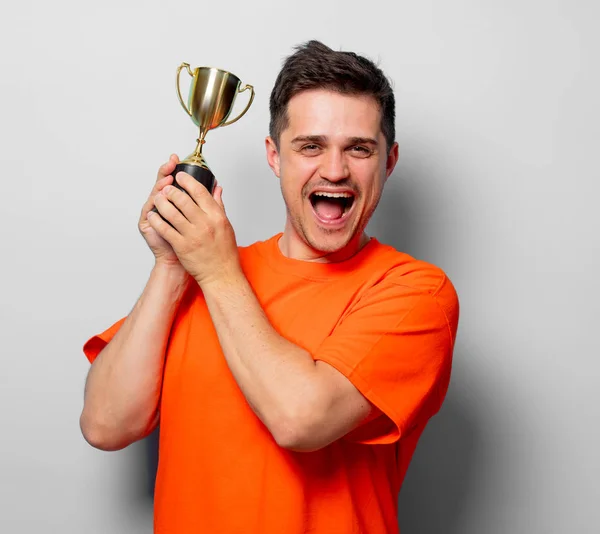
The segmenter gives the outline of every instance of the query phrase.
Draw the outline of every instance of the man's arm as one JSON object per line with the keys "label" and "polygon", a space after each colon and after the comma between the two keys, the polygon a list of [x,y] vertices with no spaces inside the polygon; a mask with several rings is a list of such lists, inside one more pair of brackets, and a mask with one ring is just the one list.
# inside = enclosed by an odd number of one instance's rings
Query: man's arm
{"label": "man's arm", "polygon": [[140,439],[151,432],[158,422],[158,405],[161,391],[165,351],[170,330],[182,295],[189,277],[181,268],[157,263],[152,271],[148,282],[136,305],[112,340],[101,352],[93,363],[88,375],[85,389],[84,406],[80,419],[81,430],[85,438],[92,446],[104,450],[118,450]]}
{"label": "man's arm", "polygon": [[95,447],[106,450],[114,450],[122,448],[150,433],[158,421],[158,403],[161,392],[165,347],[178,304],[189,278],[169,244],[160,237],[149,225],[147,215],[154,206],[153,199],[163,188],[174,182],[172,174],[179,160],[174,153],[165,164],[160,167],[155,183],[141,211],[138,223],[138,229],[155,257],[155,265],[141,297],[114,337],[95,359],[87,378],[83,411],[80,418],[80,426],[86,440]]}
{"label": "man's arm", "polygon": [[239,272],[237,276],[202,285],[204,296],[230,370],[252,409],[269,430],[280,446],[297,451],[310,451],[319,449],[347,434],[361,423],[374,419],[381,412],[368,401],[345,376],[325,362],[315,361],[307,351],[280,336],[269,322],[243,273]]}

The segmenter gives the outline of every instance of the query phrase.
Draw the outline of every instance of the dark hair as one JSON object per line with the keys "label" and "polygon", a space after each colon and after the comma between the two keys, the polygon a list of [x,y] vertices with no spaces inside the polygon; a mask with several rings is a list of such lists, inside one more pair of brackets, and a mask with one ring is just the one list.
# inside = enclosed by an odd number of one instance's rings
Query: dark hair
{"label": "dark hair", "polygon": [[287,105],[293,96],[305,90],[318,89],[325,89],[352,95],[372,95],[381,108],[381,130],[386,139],[388,152],[395,140],[395,100],[390,82],[383,72],[371,61],[352,52],[342,51],[335,51],[318,41],[312,40],[304,44],[297,46],[294,53],[286,59],[276,81],[270,97],[270,121],[269,132],[278,147],[281,133],[288,125]]}

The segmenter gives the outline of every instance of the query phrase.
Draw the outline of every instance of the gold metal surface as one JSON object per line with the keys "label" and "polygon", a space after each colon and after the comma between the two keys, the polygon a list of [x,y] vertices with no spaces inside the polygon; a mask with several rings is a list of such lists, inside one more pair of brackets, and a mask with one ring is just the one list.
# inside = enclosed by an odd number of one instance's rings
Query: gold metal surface
{"label": "gold metal surface", "polygon": [[196,165],[209,169],[205,159],[202,153],[202,146],[205,142],[198,139],[196,148],[194,152],[186,157],[181,163],[184,163]]}
{"label": "gold metal surface", "polygon": [[252,103],[255,95],[253,86],[247,84],[242,88],[238,88],[239,93],[243,92],[249,89],[251,93],[247,106],[245,108],[236,118],[229,121],[221,124],[220,126],[226,126],[234,123],[240,119],[247,111]]}
{"label": "gold metal surface", "polygon": [[181,104],[184,109],[191,117],[192,115],[188,108],[185,104],[182,97],[180,87],[180,75],[182,68],[186,68],[189,74],[193,77],[193,73],[190,69],[190,65],[186,63],[182,63],[177,70],[177,79],[176,84],[178,97]]}
{"label": "gold metal surface", "polygon": [[[192,71],[189,64],[183,63],[177,68],[176,81],[177,92],[180,103],[192,120],[199,128],[199,135],[195,151],[182,162],[195,164],[208,168],[202,153],[202,146],[205,142],[204,138],[209,130],[232,124],[240,119],[248,110],[254,99],[254,89],[250,84],[240,88],[241,83],[238,77],[227,71],[211,67],[198,67]],[[233,109],[237,94],[250,89],[249,102],[241,113],[232,120],[227,120]],[[180,75],[184,67],[192,78],[187,105],[182,97],[180,85]]]}

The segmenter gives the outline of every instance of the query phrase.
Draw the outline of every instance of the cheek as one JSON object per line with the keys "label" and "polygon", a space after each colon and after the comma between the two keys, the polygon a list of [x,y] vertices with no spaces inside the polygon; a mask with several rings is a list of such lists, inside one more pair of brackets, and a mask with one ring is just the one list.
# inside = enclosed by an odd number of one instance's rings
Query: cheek
{"label": "cheek", "polygon": [[299,158],[295,160],[291,168],[294,175],[301,181],[305,182],[307,181],[318,172],[319,167],[319,163],[318,158]]}
{"label": "cheek", "polygon": [[318,163],[313,159],[307,158],[304,158],[293,161],[288,161],[282,162],[280,169],[281,170],[280,177],[282,188],[288,195],[301,195],[303,188],[311,179],[316,173],[318,169]]}
{"label": "cheek", "polygon": [[302,204],[302,183],[294,176],[287,173],[284,173],[280,179],[280,184],[283,198],[285,203],[288,208],[295,209]]}
{"label": "cheek", "polygon": [[383,187],[385,175],[378,166],[374,166],[373,164],[369,164],[365,161],[360,161],[353,170],[353,174],[357,183],[357,184],[362,192],[363,197],[366,203],[369,203],[377,199],[380,194]]}

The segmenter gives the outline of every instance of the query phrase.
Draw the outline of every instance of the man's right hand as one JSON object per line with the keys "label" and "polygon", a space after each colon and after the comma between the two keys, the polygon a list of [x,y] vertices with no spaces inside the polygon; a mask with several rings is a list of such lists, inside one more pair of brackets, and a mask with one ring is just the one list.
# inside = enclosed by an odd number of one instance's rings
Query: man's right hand
{"label": "man's right hand", "polygon": [[157,234],[155,230],[151,227],[147,219],[148,212],[154,207],[153,198],[166,186],[174,182],[172,174],[179,161],[178,155],[172,154],[169,161],[160,167],[157,175],[157,179],[151,192],[146,202],[142,208],[138,226],[140,232],[144,238],[155,257],[156,263],[184,270],[170,244]]}

